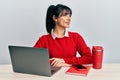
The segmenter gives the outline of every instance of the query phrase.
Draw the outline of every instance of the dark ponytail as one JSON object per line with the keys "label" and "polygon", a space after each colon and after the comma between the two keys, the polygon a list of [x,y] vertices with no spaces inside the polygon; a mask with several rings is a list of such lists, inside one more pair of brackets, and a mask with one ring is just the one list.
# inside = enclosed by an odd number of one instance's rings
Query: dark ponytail
{"label": "dark ponytail", "polygon": [[49,7],[47,11],[46,18],[46,29],[49,34],[51,34],[51,28],[52,30],[55,26],[55,23],[52,17],[53,17],[53,10],[55,6],[53,5],[49,6]]}
{"label": "dark ponytail", "polygon": [[[61,12],[63,15],[65,9],[71,16],[72,14],[72,10],[68,7],[64,5],[60,4],[59,4],[55,6],[54,5],[50,5],[48,8],[46,16],[46,29],[49,34],[51,34],[51,30],[55,28],[55,20],[54,22],[53,17],[54,15],[57,19],[60,15]],[[62,16],[62,15],[61,14],[61,16]]]}

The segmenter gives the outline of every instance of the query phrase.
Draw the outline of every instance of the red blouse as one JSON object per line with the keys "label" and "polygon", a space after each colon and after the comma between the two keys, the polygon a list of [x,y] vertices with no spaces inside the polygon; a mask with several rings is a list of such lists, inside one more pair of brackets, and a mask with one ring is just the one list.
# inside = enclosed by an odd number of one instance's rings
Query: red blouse
{"label": "red blouse", "polygon": [[[56,38],[54,40],[51,34],[49,34],[41,36],[34,46],[34,48],[48,48],[50,57],[51,58],[55,57],[56,58],[63,58],[66,63],[71,64],[88,64],[92,63],[92,57],[90,49],[86,44],[84,40],[81,35],[77,34],[79,33],[72,32],[68,32],[69,36],[70,37]],[[77,51],[80,55],[80,57],[76,57]]]}

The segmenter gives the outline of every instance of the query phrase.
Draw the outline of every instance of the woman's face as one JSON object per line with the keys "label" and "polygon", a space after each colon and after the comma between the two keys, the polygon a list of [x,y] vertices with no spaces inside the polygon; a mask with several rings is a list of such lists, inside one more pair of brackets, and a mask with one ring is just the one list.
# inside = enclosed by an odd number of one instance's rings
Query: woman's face
{"label": "woman's face", "polygon": [[64,28],[68,28],[70,25],[71,17],[70,13],[66,12],[68,11],[63,11],[63,13],[61,13],[59,17],[55,20],[56,26],[59,26]]}

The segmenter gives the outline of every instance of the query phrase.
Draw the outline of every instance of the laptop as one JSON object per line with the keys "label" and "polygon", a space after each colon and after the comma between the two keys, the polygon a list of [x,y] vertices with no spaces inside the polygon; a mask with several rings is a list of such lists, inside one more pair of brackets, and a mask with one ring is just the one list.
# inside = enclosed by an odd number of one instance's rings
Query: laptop
{"label": "laptop", "polygon": [[50,64],[49,57],[49,53],[47,48],[35,48],[31,47],[15,46],[10,46],[12,45],[8,46],[11,60],[13,71],[16,72],[22,73],[33,74],[47,76],[51,77],[49,76],[51,76],[61,68],[59,67],[52,67]]}

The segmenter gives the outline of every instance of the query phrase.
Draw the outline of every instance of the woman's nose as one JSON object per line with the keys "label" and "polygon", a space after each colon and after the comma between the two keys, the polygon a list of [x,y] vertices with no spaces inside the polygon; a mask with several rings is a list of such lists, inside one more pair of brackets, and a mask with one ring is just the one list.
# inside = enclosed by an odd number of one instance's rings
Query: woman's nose
{"label": "woman's nose", "polygon": [[67,15],[67,19],[71,19],[71,16],[69,15]]}

